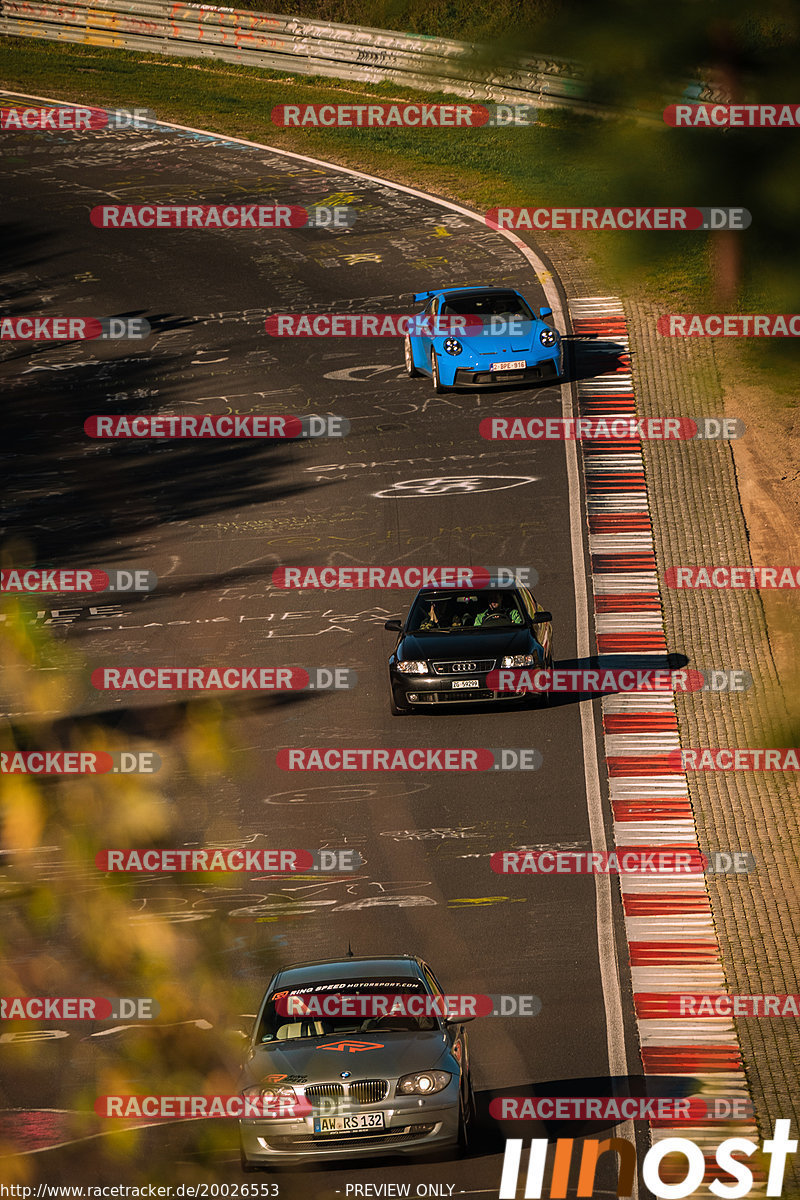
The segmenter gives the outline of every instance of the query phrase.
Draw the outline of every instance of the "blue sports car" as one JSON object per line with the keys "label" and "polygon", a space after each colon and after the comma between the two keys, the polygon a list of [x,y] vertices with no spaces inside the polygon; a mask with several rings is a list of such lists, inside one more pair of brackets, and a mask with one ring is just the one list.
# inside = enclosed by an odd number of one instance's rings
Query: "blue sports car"
{"label": "blue sports car", "polygon": [[543,306],[537,314],[516,290],[497,287],[460,287],[413,294],[414,303],[426,302],[405,339],[405,365],[408,376],[430,375],[436,394],[450,388],[473,388],[533,381],[558,381],[562,375],[563,353],[560,334],[543,320],[552,314],[552,309]]}

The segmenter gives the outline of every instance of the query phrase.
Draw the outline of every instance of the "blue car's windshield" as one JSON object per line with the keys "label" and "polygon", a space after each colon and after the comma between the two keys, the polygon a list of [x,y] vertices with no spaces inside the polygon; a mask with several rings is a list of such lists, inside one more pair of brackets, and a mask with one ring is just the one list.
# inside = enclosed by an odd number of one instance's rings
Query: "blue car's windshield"
{"label": "blue car's windshield", "polygon": [[499,316],[515,317],[522,321],[534,321],[536,317],[524,299],[514,291],[506,293],[467,294],[448,297],[442,306],[440,315],[471,315],[488,318]]}

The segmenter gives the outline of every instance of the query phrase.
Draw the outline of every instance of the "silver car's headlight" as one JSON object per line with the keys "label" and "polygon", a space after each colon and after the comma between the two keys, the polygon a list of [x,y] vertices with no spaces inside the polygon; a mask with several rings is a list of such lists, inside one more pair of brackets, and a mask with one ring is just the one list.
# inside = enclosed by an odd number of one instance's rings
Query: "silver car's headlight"
{"label": "silver car's headlight", "polygon": [[244,1087],[240,1092],[246,1103],[242,1116],[246,1119],[283,1119],[296,1120],[310,1114],[311,1106],[305,1098],[298,1096],[292,1086],[263,1084],[255,1084]]}
{"label": "silver car's headlight", "polygon": [[427,662],[419,660],[409,660],[407,661],[400,661],[396,663],[396,670],[401,673],[416,675],[423,675],[428,673],[428,667]]}
{"label": "silver car's headlight", "polygon": [[242,1089],[242,1094],[248,1096],[266,1100],[269,1104],[273,1097],[276,1100],[295,1101],[297,1096],[293,1087],[284,1085],[273,1085],[253,1084]]}
{"label": "silver car's headlight", "polygon": [[452,1077],[450,1073],[438,1070],[413,1073],[402,1077],[397,1082],[397,1095],[422,1095],[433,1094],[442,1090],[448,1086]]}
{"label": "silver car's headlight", "polygon": [[457,356],[461,354],[463,350],[463,346],[457,338],[449,337],[444,340],[444,348],[447,353],[453,356]]}
{"label": "silver car's headlight", "polygon": [[540,336],[540,341],[543,346],[547,347],[551,347],[555,345],[557,341],[557,335],[555,331],[549,328],[541,331]]}
{"label": "silver car's headlight", "polygon": [[501,661],[501,666],[504,668],[521,667],[535,665],[538,661],[538,656],[531,654],[525,654],[513,656],[504,656]]}

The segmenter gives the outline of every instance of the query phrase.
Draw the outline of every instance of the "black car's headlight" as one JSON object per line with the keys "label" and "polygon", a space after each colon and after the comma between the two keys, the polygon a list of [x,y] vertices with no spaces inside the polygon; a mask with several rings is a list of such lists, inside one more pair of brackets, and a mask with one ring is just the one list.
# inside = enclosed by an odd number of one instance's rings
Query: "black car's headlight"
{"label": "black car's headlight", "polygon": [[452,1077],[450,1073],[439,1070],[431,1070],[412,1074],[401,1077],[398,1081],[396,1090],[398,1095],[422,1095],[433,1094],[442,1090],[448,1086]]}
{"label": "black car's headlight", "polygon": [[504,656],[501,661],[501,667],[505,668],[522,667],[534,665],[538,662],[538,656],[534,654],[524,654],[520,655]]}
{"label": "black car's headlight", "polygon": [[557,341],[557,333],[553,330],[548,328],[541,331],[540,336],[540,341],[543,346],[547,347],[551,347],[555,345]]}
{"label": "black car's headlight", "polygon": [[398,661],[396,664],[396,669],[399,673],[415,675],[423,675],[428,673],[428,667],[427,662],[419,660],[408,660],[406,661]]}
{"label": "black car's headlight", "polygon": [[453,356],[457,356],[461,354],[463,350],[463,345],[455,338],[449,337],[444,340],[443,346],[446,352]]}

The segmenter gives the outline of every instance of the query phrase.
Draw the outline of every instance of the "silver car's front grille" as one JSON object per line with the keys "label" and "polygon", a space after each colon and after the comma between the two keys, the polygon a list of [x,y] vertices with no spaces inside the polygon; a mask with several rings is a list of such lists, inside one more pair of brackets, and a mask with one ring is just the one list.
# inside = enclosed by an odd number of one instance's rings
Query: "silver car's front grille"
{"label": "silver car's front grille", "polygon": [[344,1095],[344,1088],[342,1083],[327,1083],[307,1085],[305,1088],[305,1095],[312,1103],[316,1100],[325,1099],[341,1099]]}
{"label": "silver car's front grille", "polygon": [[349,1087],[349,1097],[361,1104],[369,1104],[381,1101],[385,1098],[388,1091],[388,1081],[384,1079],[369,1079],[352,1082]]}
{"label": "silver car's front grille", "polygon": [[370,1104],[380,1102],[386,1097],[389,1087],[388,1079],[367,1079],[350,1082],[347,1086],[340,1083],[334,1082],[305,1085],[305,1096],[312,1102],[331,1099],[338,1100],[348,1099],[358,1104]]}
{"label": "silver car's front grille", "polygon": [[494,667],[496,660],[487,659],[483,660],[460,660],[433,662],[434,672],[438,674],[454,675],[466,675],[491,671]]}

